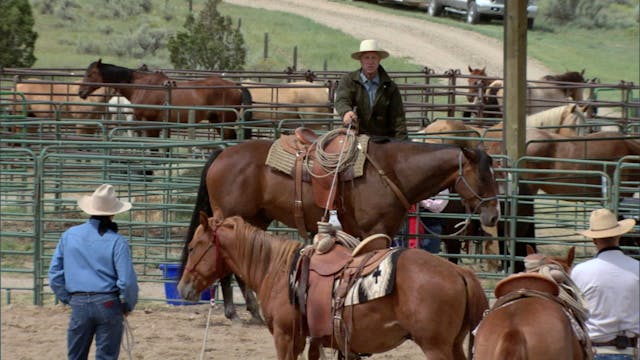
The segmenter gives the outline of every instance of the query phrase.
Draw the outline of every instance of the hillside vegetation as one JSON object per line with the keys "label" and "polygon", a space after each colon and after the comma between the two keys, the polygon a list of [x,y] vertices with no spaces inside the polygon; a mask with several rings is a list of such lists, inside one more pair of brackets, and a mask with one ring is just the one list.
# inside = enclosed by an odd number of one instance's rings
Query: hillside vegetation
{"label": "hillside vegetation", "polygon": [[[36,67],[62,67],[83,68],[100,57],[103,61],[132,67],[145,63],[153,67],[172,68],[165,45],[169,36],[182,28],[188,10],[188,1],[163,0],[31,0],[39,38],[36,44]],[[637,13],[624,7],[627,1],[616,1],[608,8],[600,9],[599,16],[614,25],[600,28],[581,26],[575,21],[560,25],[557,20],[545,17],[543,7],[534,29],[528,33],[528,53],[556,72],[584,68],[588,77],[597,77],[603,82],[616,83],[622,80],[640,83],[640,55]],[[355,40],[341,32],[321,26],[308,19],[284,13],[245,8],[222,3],[219,8],[221,13],[240,21],[248,52],[246,70],[280,70],[293,65],[294,46],[297,46],[297,68],[317,70],[350,70],[355,65],[344,50],[353,48]],[[358,6],[367,7],[468,29],[501,39],[503,35],[500,22],[471,26],[456,18],[431,18],[423,11],[411,8],[341,0],[335,0]],[[408,63],[405,59],[392,58],[385,61],[386,67],[396,70],[419,70],[421,66]],[[193,0],[193,12],[199,12],[203,1]],[[267,58],[265,58],[265,34],[268,34]],[[539,1],[541,8],[546,1]]]}

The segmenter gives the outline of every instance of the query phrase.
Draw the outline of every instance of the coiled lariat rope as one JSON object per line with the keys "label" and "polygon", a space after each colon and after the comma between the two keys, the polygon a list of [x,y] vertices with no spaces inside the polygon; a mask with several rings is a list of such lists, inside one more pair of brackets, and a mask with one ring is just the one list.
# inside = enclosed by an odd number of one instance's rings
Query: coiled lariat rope
{"label": "coiled lariat rope", "polygon": [[133,333],[126,316],[123,316],[123,327],[124,325],[123,337],[121,345],[121,349],[125,351],[128,355],[128,359],[133,360],[134,337]]}
{"label": "coiled lariat rope", "polygon": [[[345,168],[354,165],[356,161],[358,153],[357,148],[357,136],[350,132],[339,128],[330,131],[324,135],[318,138],[316,149],[316,157],[313,161],[317,161],[319,165],[325,173],[321,174],[313,173],[308,160],[305,163],[306,168],[311,176],[319,178],[335,175]],[[343,145],[339,153],[329,153],[324,150],[325,146],[340,135],[345,135]]]}

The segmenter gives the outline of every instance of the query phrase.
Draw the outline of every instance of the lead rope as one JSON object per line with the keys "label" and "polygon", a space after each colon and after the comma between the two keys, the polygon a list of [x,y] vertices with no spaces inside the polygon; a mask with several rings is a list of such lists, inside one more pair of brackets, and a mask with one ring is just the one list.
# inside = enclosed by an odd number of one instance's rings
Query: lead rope
{"label": "lead rope", "polygon": [[202,360],[204,359],[204,355],[206,346],[206,344],[208,337],[208,332],[210,320],[212,313],[212,311],[215,306],[215,285],[213,285],[210,290],[211,294],[210,303],[210,307],[208,313],[205,329],[200,355],[199,359]]}
{"label": "lead rope", "polygon": [[126,316],[123,316],[123,321],[124,329],[122,341],[121,346],[122,350],[127,353],[129,360],[133,360],[133,354],[132,356],[134,345],[134,336]]}

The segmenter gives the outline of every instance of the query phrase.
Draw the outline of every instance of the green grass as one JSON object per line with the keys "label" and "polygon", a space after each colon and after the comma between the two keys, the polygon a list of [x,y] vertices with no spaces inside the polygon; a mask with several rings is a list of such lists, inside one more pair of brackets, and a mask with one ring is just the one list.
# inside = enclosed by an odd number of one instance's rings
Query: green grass
{"label": "green grass", "polygon": [[[39,38],[36,45],[37,67],[85,67],[100,56],[106,62],[132,67],[145,63],[153,67],[172,68],[168,52],[164,47],[159,49],[154,56],[135,58],[127,56],[117,56],[115,50],[126,47],[125,42],[144,24],[151,29],[161,29],[171,34],[181,30],[187,13],[186,2],[153,0],[152,13],[114,19],[103,16],[101,8],[105,4],[100,0],[86,0],[78,3],[81,8],[73,9],[74,20],[62,20],[56,15],[42,15],[36,5],[46,0],[32,0]],[[324,70],[325,64],[328,70],[349,70],[357,66],[345,49],[357,48],[358,40],[341,32],[318,24],[307,18],[280,12],[234,6],[226,3],[221,3],[218,10],[223,14],[242,21],[242,28],[248,51],[246,70],[281,71],[293,64],[293,48],[297,45],[298,69]],[[598,78],[604,83],[617,83],[622,80],[640,83],[640,31],[637,26],[624,29],[582,29],[577,27],[552,25],[539,15],[533,30],[528,32],[528,55],[539,60],[554,72],[586,69],[587,78]],[[422,10],[400,6],[382,6],[377,4],[358,1],[333,0],[353,6],[368,8],[403,16],[416,18],[474,31],[498,39],[503,39],[503,28],[500,22],[471,26],[456,16],[431,18]],[[391,57],[383,62],[386,68],[395,71],[420,70],[422,65],[408,63],[407,59]],[[98,49],[94,54],[83,54],[77,49],[91,44]],[[269,34],[268,59],[263,58],[265,33]],[[204,1],[194,0],[194,12],[198,13]]]}

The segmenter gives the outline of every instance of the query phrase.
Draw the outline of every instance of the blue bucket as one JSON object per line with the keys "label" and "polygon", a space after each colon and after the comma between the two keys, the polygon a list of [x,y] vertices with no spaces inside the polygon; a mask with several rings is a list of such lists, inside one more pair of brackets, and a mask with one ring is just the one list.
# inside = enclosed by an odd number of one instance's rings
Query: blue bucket
{"label": "blue bucket", "polygon": [[[176,264],[160,264],[159,267],[163,273],[163,280],[169,280],[164,282],[165,296],[167,300],[167,304],[174,305],[194,305],[199,303],[197,302],[192,302],[183,300],[180,295],[177,289],[177,285],[179,281],[180,269],[180,265]],[[201,300],[208,301],[211,299],[211,293],[209,287],[201,293]]]}

